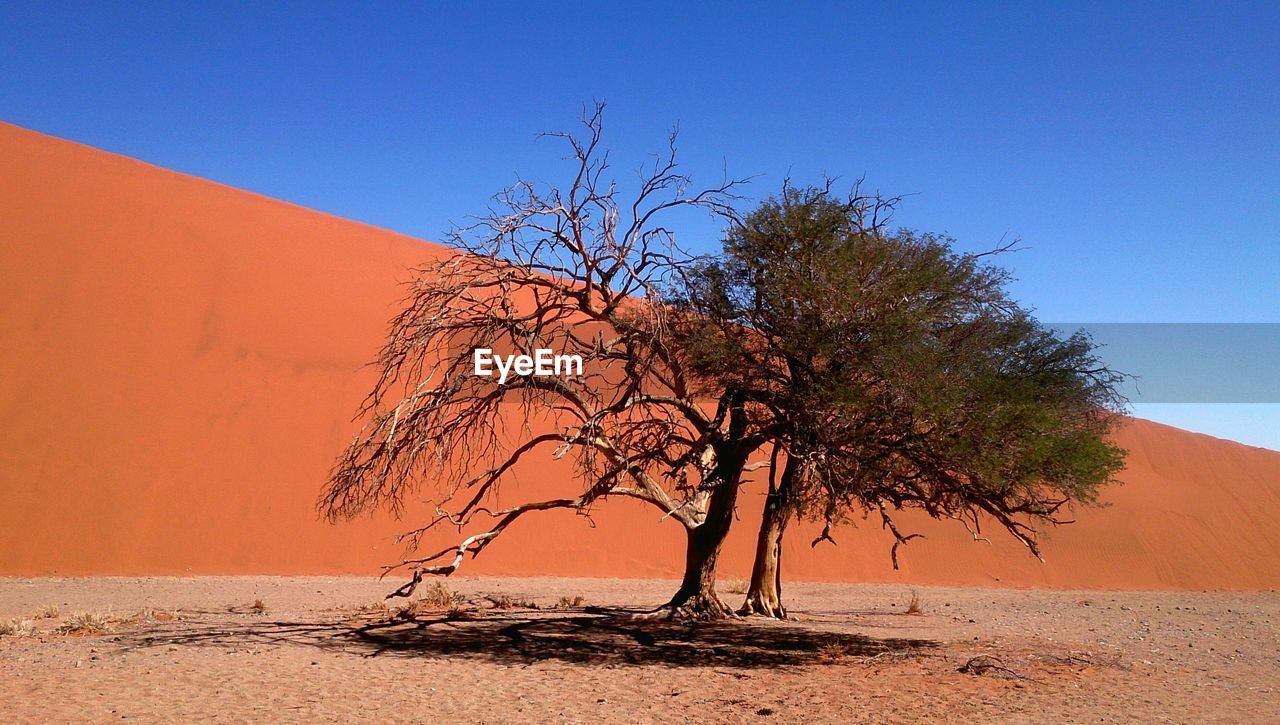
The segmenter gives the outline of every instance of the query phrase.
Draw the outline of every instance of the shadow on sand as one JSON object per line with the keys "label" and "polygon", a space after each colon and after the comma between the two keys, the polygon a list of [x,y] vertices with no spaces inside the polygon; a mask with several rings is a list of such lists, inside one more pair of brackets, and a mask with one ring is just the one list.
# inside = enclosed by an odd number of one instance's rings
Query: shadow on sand
{"label": "shadow on sand", "polygon": [[931,640],[884,638],[812,629],[796,623],[751,620],[699,623],[637,620],[624,611],[599,612],[489,612],[468,618],[417,616],[358,622],[266,621],[258,617],[246,622],[203,622],[195,620],[154,624],[115,638],[126,649],[179,646],[236,648],[301,646],[346,652],[368,657],[383,656],[431,657],[525,665],[541,660],[597,665],[660,665],[686,667],[762,668],[822,663],[838,657],[872,657],[886,653],[906,653],[936,647]]}

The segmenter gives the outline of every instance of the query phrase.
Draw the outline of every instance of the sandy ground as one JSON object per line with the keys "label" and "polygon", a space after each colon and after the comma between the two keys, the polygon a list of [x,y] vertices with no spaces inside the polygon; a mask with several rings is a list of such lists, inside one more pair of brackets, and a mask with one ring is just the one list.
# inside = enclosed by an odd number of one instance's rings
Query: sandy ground
{"label": "sandy ground", "polygon": [[[699,626],[635,621],[622,611],[659,603],[674,585],[665,581],[554,578],[449,580],[455,604],[418,602],[411,613],[379,608],[389,583],[363,578],[198,577],[184,578],[0,579],[0,622],[28,620],[29,634],[0,636],[0,721],[355,720],[440,722],[645,721],[913,722],[923,720],[1265,722],[1280,721],[1280,654],[1277,649],[1280,593],[1139,593],[916,587],[921,614],[907,614],[912,590],[896,585],[792,584],[787,590],[796,622],[740,621]],[[63,632],[80,611],[110,619],[106,633]]]}

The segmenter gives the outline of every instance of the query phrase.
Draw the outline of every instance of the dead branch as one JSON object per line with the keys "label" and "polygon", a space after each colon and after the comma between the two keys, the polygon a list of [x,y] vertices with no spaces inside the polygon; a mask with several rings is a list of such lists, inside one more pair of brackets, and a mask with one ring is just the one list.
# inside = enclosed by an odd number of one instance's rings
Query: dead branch
{"label": "dead branch", "polygon": [[[359,412],[365,424],[335,466],[319,506],[330,519],[353,517],[383,505],[400,514],[408,497],[430,481],[435,516],[400,537],[408,548],[405,558],[386,571],[409,567],[413,579],[392,595],[407,596],[425,575],[448,575],[479,554],[516,521],[537,510],[571,509],[585,515],[596,501],[616,495],[645,501],[689,529],[703,523],[713,467],[709,452],[725,443],[729,424],[723,413],[713,416],[702,403],[707,392],[694,379],[671,335],[670,312],[664,294],[694,260],[663,221],[673,209],[695,207],[732,222],[740,180],[728,179],[697,191],[676,163],[676,134],[642,174],[639,189],[625,202],[608,174],[608,155],[602,149],[604,103],[584,109],[581,131],[546,134],[569,147],[570,182],[564,187],[545,186],[522,178],[494,198],[491,211],[450,232],[446,239],[457,253],[419,268],[375,363],[379,377]],[[502,484],[546,452],[572,463],[577,494],[494,509],[486,503],[500,497]],[[504,382],[474,374],[472,352],[480,348],[526,355],[545,348],[582,360],[581,374],[549,378],[515,377]],[[443,525],[459,528],[461,541],[424,556],[414,555],[426,536]],[[493,521],[481,531],[473,530],[479,516]]]}
{"label": "dead branch", "polygon": [[995,672],[1012,679],[1036,681],[1034,679],[1013,670],[1004,665],[1003,661],[991,655],[979,655],[966,660],[968,661],[956,670],[961,673],[980,676],[991,672]]}

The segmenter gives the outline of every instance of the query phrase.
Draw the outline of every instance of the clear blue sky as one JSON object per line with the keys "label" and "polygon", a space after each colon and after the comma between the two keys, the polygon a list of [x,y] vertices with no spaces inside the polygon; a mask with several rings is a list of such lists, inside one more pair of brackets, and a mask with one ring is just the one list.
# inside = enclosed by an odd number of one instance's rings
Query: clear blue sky
{"label": "clear blue sky", "polygon": [[[950,233],[975,250],[1006,236],[1022,238],[1028,249],[1004,260],[1019,277],[1013,292],[1049,321],[1280,321],[1280,3],[1047,5],[1021,2],[972,8],[955,4],[654,4],[629,9],[596,4],[531,9],[522,5],[376,4],[358,12],[336,4],[211,3],[201,9],[178,3],[29,3],[0,4],[0,119],[333,213],[428,238],[475,210],[518,172],[554,180],[557,150],[534,134],[570,125],[582,101],[606,98],[613,159],[624,174],[660,145],[667,127],[681,123],[684,166],[697,176],[761,174],[751,193],[771,193],[788,173],[796,180],[863,176],[885,192],[913,194],[898,217],[906,225]],[[1280,406],[1255,407],[1241,414],[1183,406],[1151,417],[1280,449]],[[694,225],[686,243],[707,248],[716,230]]]}

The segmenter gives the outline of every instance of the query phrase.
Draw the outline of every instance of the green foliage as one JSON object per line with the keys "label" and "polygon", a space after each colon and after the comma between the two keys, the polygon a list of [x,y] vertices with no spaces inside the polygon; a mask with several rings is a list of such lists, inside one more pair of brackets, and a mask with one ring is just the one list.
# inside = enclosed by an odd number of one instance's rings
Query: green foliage
{"label": "green foliage", "polygon": [[1115,391],[1122,378],[1099,361],[1087,336],[1056,336],[1006,295],[1007,272],[986,262],[991,254],[958,254],[949,237],[886,227],[896,200],[855,195],[838,199],[827,189],[786,187],[727,232],[723,255],[699,266],[673,305],[685,311],[678,325],[689,364],[709,390],[735,388],[751,402],[753,414],[783,452],[801,464],[786,493],[794,510],[837,519],[851,511],[879,510],[891,527],[888,510],[912,506],[979,526],[985,512],[1036,549],[1026,518],[1056,521],[1055,514],[1068,501],[1090,502],[1121,467],[1123,454],[1107,437],[1124,402]]}

